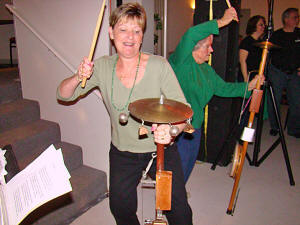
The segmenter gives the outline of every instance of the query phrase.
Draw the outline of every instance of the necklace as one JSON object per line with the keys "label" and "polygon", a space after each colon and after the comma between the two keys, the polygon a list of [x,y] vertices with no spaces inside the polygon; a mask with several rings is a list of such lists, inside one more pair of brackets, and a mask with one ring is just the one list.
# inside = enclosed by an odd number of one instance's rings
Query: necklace
{"label": "necklace", "polygon": [[111,99],[112,105],[114,108],[116,110],[120,112],[124,110],[128,105],[134,88],[136,81],[137,76],[138,74],[140,62],[141,53],[139,53],[138,64],[136,70],[136,72],[133,85],[131,89],[129,94],[128,99],[124,106],[120,108],[116,106],[113,100],[114,84],[114,78],[116,74],[116,65],[118,60],[118,56],[114,64],[112,74],[112,78],[111,95]]}

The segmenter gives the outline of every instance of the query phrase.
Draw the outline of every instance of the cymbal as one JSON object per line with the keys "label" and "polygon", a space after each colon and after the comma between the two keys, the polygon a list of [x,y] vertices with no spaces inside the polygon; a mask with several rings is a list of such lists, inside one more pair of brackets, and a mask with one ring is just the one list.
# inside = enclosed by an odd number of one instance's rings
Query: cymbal
{"label": "cymbal", "polygon": [[267,47],[268,49],[275,48],[281,48],[281,46],[271,43],[273,42],[266,41],[262,41],[264,42],[260,42],[253,44],[256,46],[261,48],[265,48]]}
{"label": "cymbal", "polygon": [[160,102],[160,98],[147,98],[145,99],[141,99],[133,102],[129,104],[128,108],[131,115],[141,120],[154,123],[173,123],[182,122],[192,117],[193,113],[192,109],[188,106],[183,103],[174,100],[168,99],[164,99],[162,105]]}

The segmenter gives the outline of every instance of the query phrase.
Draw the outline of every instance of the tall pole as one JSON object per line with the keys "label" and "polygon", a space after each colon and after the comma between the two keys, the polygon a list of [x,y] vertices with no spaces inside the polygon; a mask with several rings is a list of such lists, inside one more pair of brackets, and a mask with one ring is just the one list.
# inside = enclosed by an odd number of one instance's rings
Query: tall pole
{"label": "tall pole", "polygon": [[[273,30],[273,10],[274,0],[268,0],[269,4],[268,24],[267,33],[267,39],[264,43],[263,49],[262,56],[259,68],[258,75],[262,76],[264,73],[265,68],[268,54],[268,50],[269,50],[272,44],[272,43],[268,41],[272,34]],[[241,155],[241,159],[239,167],[238,167],[232,192],[227,210],[227,214],[228,214],[232,215],[234,202],[238,187],[245,159],[246,154],[247,152],[248,142],[244,140]],[[258,94],[258,92],[253,92],[253,96],[254,96],[251,100],[250,110],[250,114],[248,122],[248,128],[252,128],[255,114],[259,112],[259,108],[261,104],[261,98],[256,102],[254,102],[255,97],[255,93]],[[256,90],[263,92],[260,88],[260,78],[259,78],[256,84]],[[252,103],[256,105],[256,109],[255,110],[251,109],[251,107]]]}
{"label": "tall pole", "polygon": [[163,44],[163,57],[167,58],[167,0],[164,0],[164,37],[163,41],[164,39]]}
{"label": "tall pole", "polygon": [[[238,168],[236,176],[235,175],[235,180],[229,204],[227,210],[227,214],[228,214],[232,215],[233,211],[233,208],[235,197],[237,193],[239,183],[244,163],[248,145],[248,141],[244,141],[242,150],[241,155],[241,159],[240,164]],[[262,56],[259,69],[259,76],[263,76],[265,67],[268,53],[268,49],[270,45],[270,41],[269,43],[268,40],[265,43],[263,50]],[[255,114],[257,111],[251,110],[251,105],[250,108],[250,114],[248,124],[248,128],[252,128]],[[260,79],[262,78],[259,78],[256,84],[256,90],[260,90]],[[257,104],[259,109],[260,101],[257,102],[253,104]],[[252,102],[254,98],[252,98],[251,103],[252,105]]]}

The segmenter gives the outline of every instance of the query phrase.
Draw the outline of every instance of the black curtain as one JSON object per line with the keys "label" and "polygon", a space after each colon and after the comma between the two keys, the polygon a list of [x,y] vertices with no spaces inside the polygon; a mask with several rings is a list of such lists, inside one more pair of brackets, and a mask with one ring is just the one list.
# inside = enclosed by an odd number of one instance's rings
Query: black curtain
{"label": "black curtain", "polygon": [[117,6],[118,8],[121,4],[122,6],[122,0],[117,0]]}
{"label": "black curtain", "polygon": [[[201,145],[198,157],[198,160],[207,162],[214,163],[218,155],[221,154],[220,160],[218,161],[218,165],[225,166],[230,163],[236,140],[236,136],[231,133],[237,125],[238,119],[238,114],[240,106],[240,100],[237,98],[223,98],[214,96],[208,104],[208,117],[207,140],[207,153],[205,150],[204,130],[202,129]],[[239,26],[237,22],[233,21],[228,25],[220,29],[220,34],[214,37],[213,47],[214,51],[212,57],[212,66],[219,76],[228,82],[235,82],[237,74],[238,62],[238,42]],[[209,20],[209,9],[210,1],[206,0],[196,0],[194,18],[194,25],[204,22]],[[213,1],[213,18],[217,19],[221,18],[228,7],[225,0]],[[241,0],[231,0],[231,5],[236,9],[239,14]]]}

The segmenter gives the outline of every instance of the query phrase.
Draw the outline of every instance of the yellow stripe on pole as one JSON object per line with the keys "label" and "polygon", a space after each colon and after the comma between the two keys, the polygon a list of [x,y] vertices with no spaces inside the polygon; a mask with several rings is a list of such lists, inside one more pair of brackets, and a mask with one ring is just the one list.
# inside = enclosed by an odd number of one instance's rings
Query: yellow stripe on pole
{"label": "yellow stripe on pole", "polygon": [[209,16],[209,20],[213,20],[213,5],[212,7],[213,3],[212,0],[210,0],[210,5]]}
{"label": "yellow stripe on pole", "polygon": [[[91,61],[92,61],[96,44],[98,37],[99,32],[101,23],[102,23],[103,13],[104,15],[105,1],[107,0],[103,0],[103,2],[98,18],[96,26],[94,33],[92,42],[88,58],[90,62]],[[85,87],[86,81],[88,79],[84,78],[82,81],[81,86],[83,88]]]}
{"label": "yellow stripe on pole", "polygon": [[[204,161],[206,161],[207,155],[207,135],[208,119],[208,105],[205,106],[204,123],[204,139],[205,143],[204,146],[205,148]],[[213,2],[214,1],[210,0],[209,16],[209,20],[213,20]],[[211,65],[212,65],[212,54],[210,54],[209,57],[208,64]]]}

